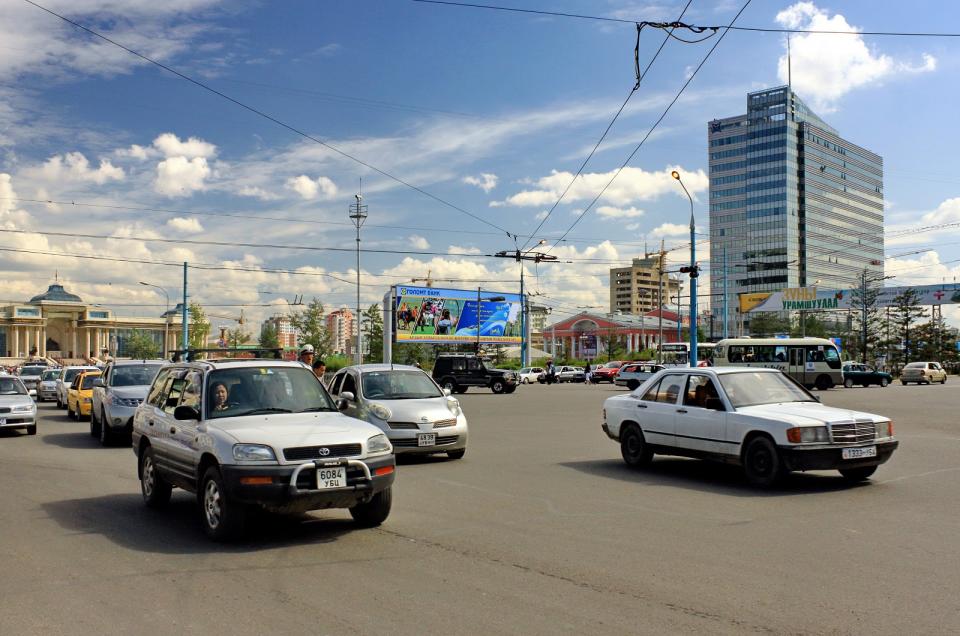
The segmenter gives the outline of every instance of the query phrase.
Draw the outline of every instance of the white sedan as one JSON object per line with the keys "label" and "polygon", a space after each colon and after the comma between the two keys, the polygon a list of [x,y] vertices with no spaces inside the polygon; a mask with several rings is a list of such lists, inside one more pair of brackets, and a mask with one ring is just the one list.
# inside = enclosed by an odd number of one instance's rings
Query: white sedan
{"label": "white sedan", "polygon": [[528,384],[537,382],[539,376],[545,372],[545,369],[540,367],[525,367],[518,370],[518,375],[522,384]]}
{"label": "white sedan", "polygon": [[655,453],[710,459],[741,465],[749,482],[761,486],[770,486],[791,470],[837,470],[850,481],[861,481],[870,477],[879,465],[887,461],[898,446],[891,421],[883,416],[826,406],[790,377],[774,369],[731,367],[689,369],[664,369],[631,393],[614,396],[605,401],[603,430],[612,439],[620,443],[623,460],[632,467],[647,465]]}

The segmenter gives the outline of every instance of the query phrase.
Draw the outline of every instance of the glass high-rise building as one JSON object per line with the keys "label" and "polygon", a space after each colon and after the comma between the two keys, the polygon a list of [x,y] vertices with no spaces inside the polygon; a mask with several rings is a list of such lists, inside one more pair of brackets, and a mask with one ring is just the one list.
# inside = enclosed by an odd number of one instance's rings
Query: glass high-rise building
{"label": "glass high-rise building", "polygon": [[716,316],[722,310],[724,277],[726,281],[731,334],[738,294],[811,286],[830,289],[851,289],[859,285],[859,276],[865,268],[871,277],[884,271],[882,157],[846,140],[807,107],[789,87],[783,86],[747,94],[747,114],[708,122],[710,194],[711,298]]}

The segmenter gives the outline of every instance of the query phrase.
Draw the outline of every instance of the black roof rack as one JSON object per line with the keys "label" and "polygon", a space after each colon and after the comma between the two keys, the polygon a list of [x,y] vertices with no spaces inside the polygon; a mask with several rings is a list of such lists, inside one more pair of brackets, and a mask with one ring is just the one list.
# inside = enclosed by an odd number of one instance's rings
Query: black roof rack
{"label": "black roof rack", "polygon": [[[234,359],[239,360],[262,359],[283,359],[283,349],[279,347],[275,348],[212,348],[184,349],[170,351],[172,362],[179,362],[184,361],[191,362],[200,359],[198,355],[213,353],[222,355],[214,357],[207,359]],[[253,354],[252,358],[248,357],[226,356],[221,354],[236,353]]]}

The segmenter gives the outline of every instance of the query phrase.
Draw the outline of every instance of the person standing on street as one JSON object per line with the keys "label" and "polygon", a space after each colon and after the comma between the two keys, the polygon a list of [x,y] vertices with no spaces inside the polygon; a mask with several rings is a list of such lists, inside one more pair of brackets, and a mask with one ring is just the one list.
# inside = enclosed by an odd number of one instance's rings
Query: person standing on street
{"label": "person standing on street", "polygon": [[324,376],[326,372],[326,367],[324,359],[316,359],[312,364],[312,368],[314,373],[321,383],[325,385]]}
{"label": "person standing on street", "polygon": [[309,344],[305,344],[301,346],[298,359],[309,368],[313,367],[315,351],[313,345]]}
{"label": "person standing on street", "polygon": [[585,366],[584,381],[585,384],[589,384],[591,380],[592,371],[591,366],[588,362]]}

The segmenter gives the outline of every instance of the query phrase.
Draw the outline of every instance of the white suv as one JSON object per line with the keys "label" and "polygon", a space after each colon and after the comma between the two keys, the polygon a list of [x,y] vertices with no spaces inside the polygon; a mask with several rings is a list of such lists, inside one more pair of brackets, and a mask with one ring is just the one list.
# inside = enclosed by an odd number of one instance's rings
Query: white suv
{"label": "white suv", "polygon": [[349,508],[354,519],[363,526],[377,526],[387,518],[391,507],[395,460],[391,443],[378,428],[340,413],[330,396],[310,369],[298,362],[258,359],[225,359],[177,363],[162,368],[153,382],[145,402],[139,406],[134,416],[132,442],[136,454],[143,498],[149,507],[161,507],[169,501],[174,486],[196,493],[201,509],[201,521],[207,536],[219,541],[241,533],[248,508],[255,505],[272,512],[294,513],[327,508]]}

